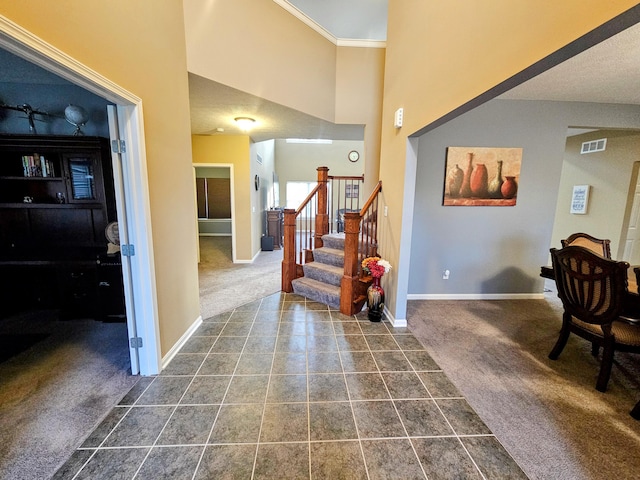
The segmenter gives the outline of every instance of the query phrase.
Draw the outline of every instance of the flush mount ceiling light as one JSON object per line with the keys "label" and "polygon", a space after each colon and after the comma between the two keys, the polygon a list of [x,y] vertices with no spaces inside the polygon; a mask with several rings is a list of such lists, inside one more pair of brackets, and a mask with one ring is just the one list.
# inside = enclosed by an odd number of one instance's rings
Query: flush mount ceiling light
{"label": "flush mount ceiling light", "polygon": [[250,117],[238,117],[234,118],[235,121],[242,130],[246,131],[250,129],[255,123],[255,119],[254,119]]}

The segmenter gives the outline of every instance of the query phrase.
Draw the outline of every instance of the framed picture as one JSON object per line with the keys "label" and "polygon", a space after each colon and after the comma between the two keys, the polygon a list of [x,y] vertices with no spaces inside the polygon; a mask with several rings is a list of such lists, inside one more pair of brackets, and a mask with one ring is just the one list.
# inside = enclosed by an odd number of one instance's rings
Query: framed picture
{"label": "framed picture", "polygon": [[519,185],[523,148],[487,147],[448,147],[446,155],[443,206],[512,206],[516,204]]}
{"label": "framed picture", "polygon": [[573,188],[572,198],[570,212],[572,214],[585,214],[587,213],[590,185],[575,185]]}
{"label": "framed picture", "polygon": [[359,196],[359,185],[357,184],[348,184],[345,186],[345,190],[346,198],[358,198]]}

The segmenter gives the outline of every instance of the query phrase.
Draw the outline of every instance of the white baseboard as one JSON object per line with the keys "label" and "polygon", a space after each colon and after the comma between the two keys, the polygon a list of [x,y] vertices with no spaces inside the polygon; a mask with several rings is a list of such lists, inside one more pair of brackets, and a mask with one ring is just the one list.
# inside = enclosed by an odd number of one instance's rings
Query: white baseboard
{"label": "white baseboard", "polygon": [[165,368],[180,350],[193,334],[196,330],[203,322],[202,316],[198,316],[196,320],[170,350],[161,360],[161,369]]}
{"label": "white baseboard", "polygon": [[520,294],[514,293],[510,293],[506,294],[407,294],[407,300],[513,300],[536,299],[545,299],[545,293],[524,293]]}
{"label": "white baseboard", "polygon": [[398,319],[394,318],[390,311],[385,306],[384,311],[384,316],[387,318],[394,328],[398,328],[407,327],[407,320],[405,319]]}
{"label": "white baseboard", "polygon": [[261,250],[259,250],[253,257],[252,259],[248,260],[241,259],[243,260],[236,259],[232,262],[235,264],[250,264],[254,262],[257,258],[261,252]]}

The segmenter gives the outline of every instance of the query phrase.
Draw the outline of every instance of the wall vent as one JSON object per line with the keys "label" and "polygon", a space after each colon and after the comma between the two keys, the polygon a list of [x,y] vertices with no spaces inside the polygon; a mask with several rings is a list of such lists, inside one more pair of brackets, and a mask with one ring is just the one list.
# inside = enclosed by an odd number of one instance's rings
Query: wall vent
{"label": "wall vent", "polygon": [[607,139],[605,138],[588,142],[583,142],[580,153],[583,154],[605,151]]}

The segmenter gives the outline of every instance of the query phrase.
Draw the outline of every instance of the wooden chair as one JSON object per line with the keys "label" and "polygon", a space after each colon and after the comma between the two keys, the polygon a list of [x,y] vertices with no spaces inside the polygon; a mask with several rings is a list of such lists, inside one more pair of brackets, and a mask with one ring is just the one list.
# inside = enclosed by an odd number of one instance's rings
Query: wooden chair
{"label": "wooden chair", "polygon": [[585,233],[575,233],[566,238],[568,239],[561,240],[562,247],[573,246],[581,246],[601,255],[606,258],[611,259],[610,244],[610,239],[599,239]]}
{"label": "wooden chair", "polygon": [[623,320],[621,316],[623,312],[624,298],[627,293],[627,275],[628,263],[609,260],[581,246],[570,246],[559,250],[552,247],[551,254],[558,295],[562,302],[564,309],[562,326],[559,337],[549,356],[553,361],[557,359],[567,343],[570,333],[574,333],[592,343],[592,355],[597,355],[600,347],[603,347],[601,366],[596,385],[596,389],[603,392],[606,390],[612,367],[615,350],[640,353],[640,326]]}

